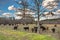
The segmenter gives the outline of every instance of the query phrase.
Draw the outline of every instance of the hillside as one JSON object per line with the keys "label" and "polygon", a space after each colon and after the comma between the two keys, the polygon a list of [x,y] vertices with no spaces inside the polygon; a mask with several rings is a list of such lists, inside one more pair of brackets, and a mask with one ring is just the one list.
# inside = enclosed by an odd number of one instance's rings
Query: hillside
{"label": "hillside", "polygon": [[[38,22],[34,21],[33,17],[32,19],[23,19],[15,20],[14,17],[12,21],[12,18],[0,18],[0,24],[16,24],[27,23],[29,24],[36,23]],[[40,23],[49,24],[60,24],[60,18],[56,19],[48,19],[40,21]]]}
{"label": "hillside", "polygon": [[48,19],[40,21],[40,23],[49,24],[60,24],[60,18],[56,19]]}

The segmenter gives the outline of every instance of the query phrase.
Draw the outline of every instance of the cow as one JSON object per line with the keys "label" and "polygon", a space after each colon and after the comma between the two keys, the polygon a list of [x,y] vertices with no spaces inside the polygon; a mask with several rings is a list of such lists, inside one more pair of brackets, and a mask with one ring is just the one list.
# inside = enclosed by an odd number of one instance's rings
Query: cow
{"label": "cow", "polygon": [[34,31],[36,34],[37,32],[38,27],[34,27],[32,31]]}
{"label": "cow", "polygon": [[55,24],[53,28],[51,29],[53,33],[55,33],[57,25]]}
{"label": "cow", "polygon": [[30,29],[33,31],[31,32],[34,32],[34,28]]}
{"label": "cow", "polygon": [[24,27],[25,32],[27,29],[29,32],[29,27]]}
{"label": "cow", "polygon": [[57,27],[56,23],[54,26],[55,27]]}
{"label": "cow", "polygon": [[53,28],[51,29],[54,34],[55,32],[55,28]]}
{"label": "cow", "polygon": [[14,28],[14,30],[17,30],[18,26],[19,25],[15,25]]}
{"label": "cow", "polygon": [[41,29],[43,30],[41,31],[45,31],[47,29],[45,27],[41,25],[40,28]]}

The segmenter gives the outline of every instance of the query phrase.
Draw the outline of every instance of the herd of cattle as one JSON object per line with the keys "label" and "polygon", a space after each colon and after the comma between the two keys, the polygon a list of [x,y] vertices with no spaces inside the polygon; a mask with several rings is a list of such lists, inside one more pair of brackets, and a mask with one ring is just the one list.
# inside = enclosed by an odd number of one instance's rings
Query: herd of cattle
{"label": "herd of cattle", "polygon": [[[44,27],[41,23],[39,28],[42,32],[50,30],[49,29],[49,27]],[[31,28],[31,31],[37,33],[38,31],[38,27],[35,27]],[[54,34],[56,30],[55,28],[57,27],[57,25],[54,25],[54,26],[51,30]],[[26,26],[22,28],[26,31],[29,31],[29,26]],[[18,25],[15,25],[14,28],[14,30],[17,30],[18,29]]]}

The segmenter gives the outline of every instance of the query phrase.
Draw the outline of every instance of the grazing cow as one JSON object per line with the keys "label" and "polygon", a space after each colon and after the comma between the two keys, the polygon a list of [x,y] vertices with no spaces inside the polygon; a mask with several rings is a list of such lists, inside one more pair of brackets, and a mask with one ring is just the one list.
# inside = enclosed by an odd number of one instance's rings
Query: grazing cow
{"label": "grazing cow", "polygon": [[27,29],[29,32],[29,27],[24,27],[25,32]]}
{"label": "grazing cow", "polygon": [[55,32],[55,28],[53,28],[51,29],[54,34]]}
{"label": "grazing cow", "polygon": [[14,30],[17,30],[18,26],[19,25],[15,25],[14,28]]}
{"label": "grazing cow", "polygon": [[41,28],[43,32],[44,31],[47,29],[43,26],[40,26],[40,30]]}
{"label": "grazing cow", "polygon": [[5,23],[4,25],[6,25]]}
{"label": "grazing cow", "polygon": [[10,24],[13,26],[15,24]]}
{"label": "grazing cow", "polygon": [[11,25],[10,23],[9,26]]}
{"label": "grazing cow", "polygon": [[57,25],[53,25],[55,26],[51,29],[53,33],[55,33]]}
{"label": "grazing cow", "polygon": [[57,27],[56,23],[54,26],[55,27]]}
{"label": "grazing cow", "polygon": [[37,31],[38,27],[34,27],[34,32],[37,33]]}

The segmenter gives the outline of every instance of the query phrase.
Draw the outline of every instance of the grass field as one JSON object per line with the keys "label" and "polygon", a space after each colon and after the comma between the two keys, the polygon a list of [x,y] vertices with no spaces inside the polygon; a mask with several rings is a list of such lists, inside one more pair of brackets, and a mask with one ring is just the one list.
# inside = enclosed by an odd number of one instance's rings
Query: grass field
{"label": "grass field", "polygon": [[22,32],[14,30],[2,28],[0,28],[0,40],[55,40],[55,38],[54,38],[49,35],[43,35],[32,33]]}

